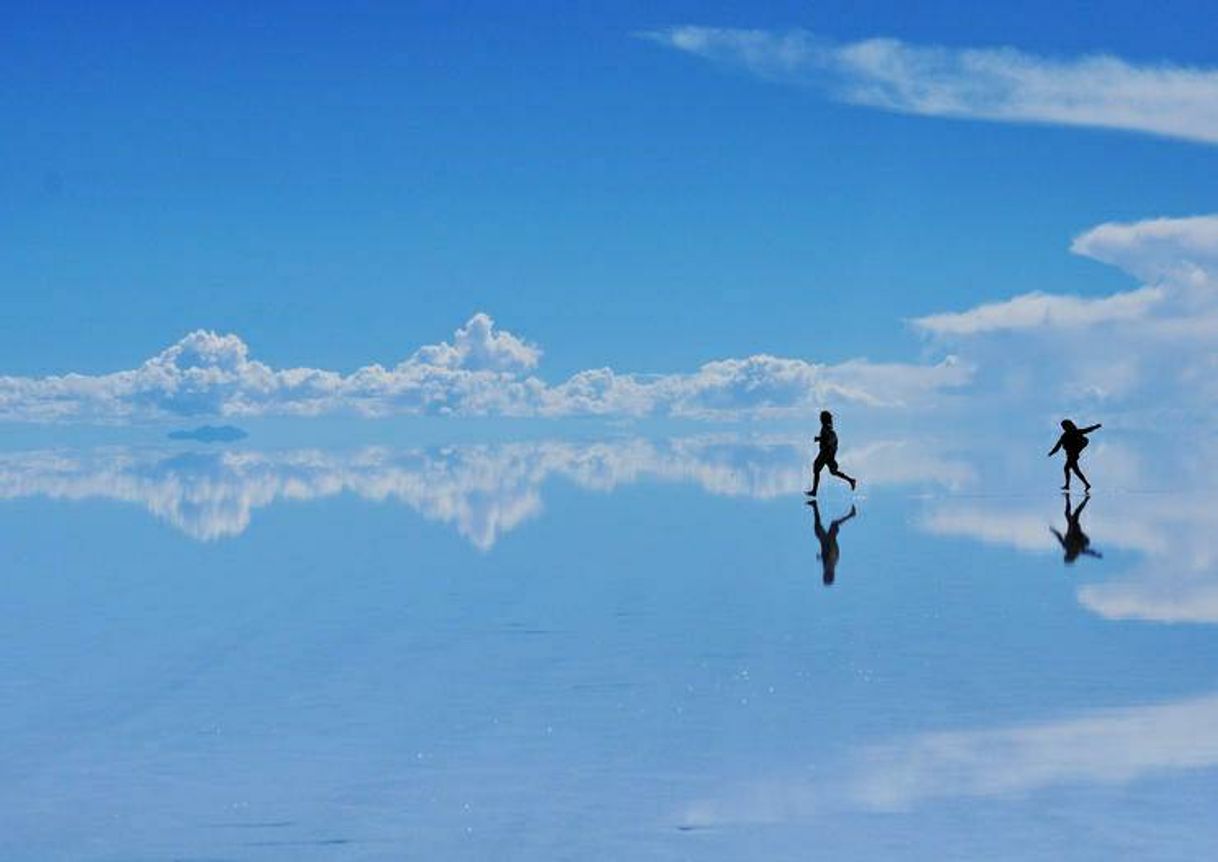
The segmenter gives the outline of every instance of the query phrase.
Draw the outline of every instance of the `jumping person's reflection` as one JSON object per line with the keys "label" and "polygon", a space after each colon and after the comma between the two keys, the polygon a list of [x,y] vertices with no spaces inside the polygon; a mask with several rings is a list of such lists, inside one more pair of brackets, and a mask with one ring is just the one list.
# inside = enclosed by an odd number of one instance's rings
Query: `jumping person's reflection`
{"label": "jumping person's reflection", "polygon": [[839,530],[842,524],[856,516],[856,508],[852,505],[848,514],[831,522],[829,529],[826,531],[823,526],[817,501],[812,499],[809,503],[813,509],[815,519],[814,524],[815,532],[820,545],[820,551],[818,557],[822,564],[822,572],[823,584],[827,586],[834,584],[836,566],[840,555],[838,540]]}
{"label": "jumping person's reflection", "polygon": [[1067,523],[1066,531],[1064,535],[1053,527],[1049,527],[1064,550],[1064,562],[1071,565],[1081,555],[1086,555],[1102,559],[1102,554],[1090,548],[1091,540],[1083,530],[1080,522],[1081,514],[1090,500],[1090,496],[1086,495],[1076,508],[1072,512],[1070,496],[1068,492],[1065,496],[1065,516]]}

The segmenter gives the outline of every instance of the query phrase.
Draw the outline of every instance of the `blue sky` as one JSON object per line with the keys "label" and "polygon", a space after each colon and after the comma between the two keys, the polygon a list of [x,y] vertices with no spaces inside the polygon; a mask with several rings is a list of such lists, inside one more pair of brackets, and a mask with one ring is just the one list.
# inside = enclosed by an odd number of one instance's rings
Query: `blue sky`
{"label": "blue sky", "polygon": [[389,366],[446,337],[478,311],[545,351],[539,373],[548,383],[606,364],[620,372],[688,373],[706,361],[763,353],[813,362],[940,360],[906,320],[1039,291],[1097,297],[1137,287],[1128,274],[1068,252],[1072,238],[1103,223],[1206,214],[1212,206],[1215,144],[1106,129],[917,116],[846,103],[803,81],[768,80],[733,62],[713,62],[637,34],[680,25],[813,32],[840,45],[882,35],[916,46],[1005,47],[1066,62],[1101,53],[1135,64],[1218,65],[1210,13],[1201,4],[1117,5],[1019,3],[977,14],[970,4],[836,3],[414,4],[176,6],[24,4],[6,10],[0,101],[0,267],[7,312],[0,320],[0,372],[24,376],[129,370],[198,327],[239,335],[267,365],[351,371],[373,362]]}

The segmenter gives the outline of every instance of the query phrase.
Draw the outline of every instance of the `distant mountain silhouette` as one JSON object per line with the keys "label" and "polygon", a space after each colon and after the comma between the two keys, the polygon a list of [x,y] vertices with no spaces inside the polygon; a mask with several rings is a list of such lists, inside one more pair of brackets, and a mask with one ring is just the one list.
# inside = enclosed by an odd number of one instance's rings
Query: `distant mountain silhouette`
{"label": "distant mountain silhouette", "polygon": [[247,437],[248,433],[242,429],[231,425],[219,426],[204,425],[193,429],[186,429],[171,431],[167,435],[170,439],[179,440],[189,440],[207,443],[218,442],[229,442],[239,440]]}

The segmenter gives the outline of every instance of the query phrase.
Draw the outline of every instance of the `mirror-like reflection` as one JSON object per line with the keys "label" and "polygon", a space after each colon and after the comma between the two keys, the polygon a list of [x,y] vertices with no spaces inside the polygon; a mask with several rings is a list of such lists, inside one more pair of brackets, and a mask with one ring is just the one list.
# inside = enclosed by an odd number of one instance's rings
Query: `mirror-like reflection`
{"label": "mirror-like reflection", "polygon": [[822,566],[822,582],[826,587],[835,583],[837,563],[840,557],[839,532],[842,525],[858,515],[856,506],[852,505],[849,511],[846,515],[832,520],[827,531],[823,526],[820,509],[817,501],[813,499],[807,503],[813,509],[814,521],[814,529],[820,548],[817,556]]}
{"label": "mirror-like reflection", "polygon": [[1081,526],[1081,516],[1090,500],[1090,495],[1086,493],[1075,509],[1071,509],[1071,494],[1064,492],[1066,529],[1064,534],[1053,527],[1049,528],[1062,547],[1064,554],[1064,562],[1069,565],[1074,563],[1080,555],[1102,558],[1102,554],[1090,547],[1092,541]]}
{"label": "mirror-like reflection", "polygon": [[[194,539],[211,540],[239,535],[249,527],[254,511],[281,502],[302,502],[348,493],[373,501],[389,501],[410,507],[427,519],[450,525],[483,551],[543,510],[542,488],[548,481],[564,480],[591,491],[604,492],[646,480],[693,484],[712,494],[767,499],[789,494],[798,498],[809,455],[807,441],[796,437],[741,438],[729,435],[706,435],[658,441],[640,438],[586,442],[554,440],[416,448],[367,447],[355,450],[294,449],[173,452],[162,449],[107,448],[0,453],[0,500],[37,496],[71,500],[101,498],[139,504]],[[941,487],[957,487],[971,480],[969,466],[932,456],[907,441],[879,441],[851,451],[851,458],[866,469],[869,483],[879,485],[933,483]]]}
{"label": "mirror-like reflection", "polygon": [[1210,693],[1168,702],[1113,709],[1094,710],[1062,718],[1014,725],[937,731],[896,737],[884,743],[864,746],[834,766],[841,772],[830,781],[775,777],[750,781],[688,804],[683,813],[686,822],[703,827],[813,819],[820,814],[857,808],[885,812],[909,812],[943,799],[1002,800],[1079,785],[1120,786],[1159,776],[1218,768],[1218,694]]}
{"label": "mirror-like reflection", "polygon": [[[833,858],[882,858],[910,845],[916,858],[1001,858],[1007,846],[1051,858],[1063,832],[1043,811],[1080,812],[1108,834],[1153,816],[1163,857],[1200,858],[1218,835],[1202,805],[1218,788],[1212,667],[1218,660],[1218,520],[1203,470],[1158,493],[1160,466],[1141,463],[1147,447],[1112,434],[1098,441],[1089,472],[1103,492],[1066,501],[1044,487],[1054,468],[1038,450],[1006,462],[924,439],[875,441],[847,452],[867,497],[834,482],[811,507],[801,494],[813,447],[799,437],[731,435],[346,448],[67,447],[0,454],[0,539],[12,555],[0,581],[9,615],[0,631],[0,738],[7,740],[0,799],[11,827],[0,839],[3,858],[306,858],[500,858],[507,846],[530,858],[804,858],[811,837]],[[1100,557],[1105,565],[1079,566],[1077,579],[1060,577],[1061,558]],[[832,602],[807,573],[814,552]]]}
{"label": "mirror-like reflection", "polygon": [[[1090,569],[1099,579],[1075,586],[1078,603],[1108,620],[1139,620],[1166,623],[1218,623],[1218,516],[1212,477],[1218,476],[1218,442],[1204,438],[1184,445],[1134,438],[1120,442],[1104,441],[1092,456],[1091,475],[1105,477],[1105,489],[1074,504],[1072,497],[1065,500],[1065,530],[1044,525],[1060,524],[1064,516],[1059,504],[1042,490],[1043,478],[1020,461],[1008,467],[1006,474],[974,458],[978,486],[1003,486],[1005,493],[970,497],[950,495],[927,501],[920,518],[920,528],[933,535],[962,537],[988,545],[1012,548],[1031,554],[1060,554],[1067,564],[1084,557],[1116,562],[1102,571]],[[1178,452],[1178,457],[1147,459],[1150,452]]]}

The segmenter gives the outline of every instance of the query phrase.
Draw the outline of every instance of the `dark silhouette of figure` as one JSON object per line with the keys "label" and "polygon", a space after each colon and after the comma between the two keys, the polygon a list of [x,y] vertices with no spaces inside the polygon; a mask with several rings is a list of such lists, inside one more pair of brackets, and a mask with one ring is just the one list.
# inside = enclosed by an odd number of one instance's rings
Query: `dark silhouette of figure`
{"label": "dark silhouette of figure", "polygon": [[1102,554],[1090,548],[1090,539],[1081,526],[1080,519],[1083,511],[1091,497],[1086,494],[1076,509],[1071,510],[1071,499],[1068,492],[1065,496],[1065,516],[1067,524],[1066,531],[1064,535],[1053,527],[1049,527],[1064,550],[1064,562],[1072,565],[1080,555],[1086,555],[1102,559]]}
{"label": "dark silhouette of figure", "polygon": [[1079,456],[1089,441],[1086,435],[1102,427],[1100,423],[1080,429],[1070,419],[1065,419],[1060,422],[1063,432],[1055,445],[1048,454],[1051,458],[1060,448],[1066,452],[1066,461],[1064,467],[1064,484],[1061,489],[1069,492],[1072,470],[1084,484],[1085,488],[1088,492],[1091,486],[1079,467]]}
{"label": "dark silhouette of figure", "polygon": [[820,433],[813,440],[819,444],[819,450],[813,466],[812,489],[805,493],[814,498],[818,491],[821,470],[827,466],[831,474],[848,482],[853,491],[857,485],[856,480],[839,470],[836,459],[838,444],[838,439],[833,426],[833,417],[829,411],[821,411],[820,416],[821,426]]}
{"label": "dark silhouette of figure", "polygon": [[820,545],[820,551],[818,557],[822,564],[822,580],[825,587],[834,584],[836,566],[840,555],[840,551],[837,537],[842,524],[856,516],[856,508],[852,505],[849,513],[845,516],[832,521],[828,530],[824,529],[817,501],[815,499],[808,501],[813,508],[815,520],[814,525],[815,532]]}

